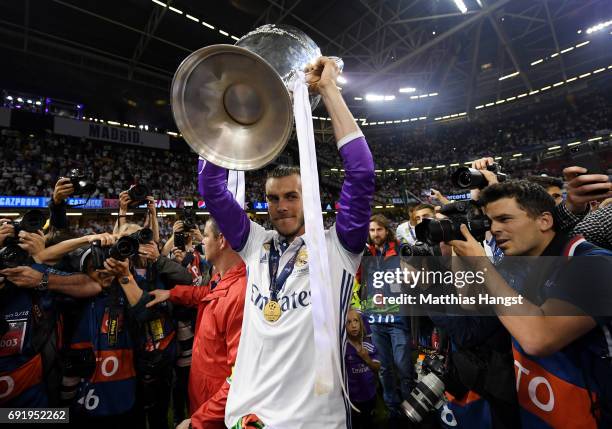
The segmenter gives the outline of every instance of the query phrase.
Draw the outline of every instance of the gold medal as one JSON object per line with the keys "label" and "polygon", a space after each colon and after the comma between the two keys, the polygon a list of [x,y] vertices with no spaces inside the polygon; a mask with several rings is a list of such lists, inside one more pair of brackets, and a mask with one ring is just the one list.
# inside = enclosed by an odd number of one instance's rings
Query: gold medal
{"label": "gold medal", "polygon": [[280,306],[278,302],[271,299],[265,306],[263,311],[264,317],[268,322],[276,322],[280,317],[282,312]]}

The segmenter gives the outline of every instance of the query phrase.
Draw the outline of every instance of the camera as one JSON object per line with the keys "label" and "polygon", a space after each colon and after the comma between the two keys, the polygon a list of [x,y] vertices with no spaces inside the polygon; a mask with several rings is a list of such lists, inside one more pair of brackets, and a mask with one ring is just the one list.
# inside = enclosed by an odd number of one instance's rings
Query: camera
{"label": "camera", "polygon": [[184,227],[184,231],[187,232],[191,231],[193,229],[197,228],[196,212],[192,201],[185,201],[183,204],[183,212],[182,219]]}
{"label": "camera", "polygon": [[183,232],[176,232],[174,236],[174,244],[179,250],[184,251],[186,250],[186,234]]}
{"label": "camera", "polygon": [[432,411],[441,407],[446,401],[444,393],[445,391],[445,385],[444,381],[447,375],[444,356],[436,353],[426,355],[423,361],[420,380],[411,392],[408,399],[402,402],[401,407],[406,416],[414,423],[419,423],[424,420],[425,416]]}
{"label": "camera", "polygon": [[46,221],[45,215],[39,210],[30,210],[24,214],[21,220],[11,222],[14,227],[14,236],[5,238],[5,246],[16,245],[19,243],[18,238],[19,232],[22,230],[29,233],[35,233],[43,229]]}
{"label": "camera", "polygon": [[131,234],[128,236],[138,240],[139,244],[147,244],[153,241],[153,231],[149,228],[143,228]]}
{"label": "camera", "polygon": [[430,256],[434,255],[433,249],[427,244],[420,241],[416,241],[413,245],[409,244],[402,244],[400,248],[400,256],[406,257],[419,256]]}
{"label": "camera", "polygon": [[483,212],[479,205],[473,200],[467,201],[460,201],[446,205],[441,208],[440,213],[448,217],[445,219],[425,219],[419,224],[415,228],[416,235],[418,240],[432,246],[443,242],[447,242],[453,240],[461,240],[465,241],[460,229],[460,224],[465,224],[470,232],[479,243],[485,239],[485,233],[489,230],[491,225],[490,220]]}
{"label": "camera", "polygon": [[104,269],[104,261],[108,258],[113,258],[117,260],[122,261],[130,257],[138,255],[139,247],[139,240],[131,236],[122,237],[110,247],[102,247],[99,240],[92,241],[91,248],[92,265],[94,270],[100,269]]}
{"label": "camera", "polygon": [[[451,176],[451,180],[454,186],[464,189],[482,189],[488,186],[488,181],[480,171],[476,169],[467,167],[459,167]],[[487,166],[487,170],[492,172],[496,175],[499,182],[506,181],[507,175],[501,172],[501,165],[494,163]]]}
{"label": "camera", "polygon": [[74,194],[82,194],[91,192],[93,189],[93,184],[87,181],[87,178],[83,172],[79,169],[74,168],[70,170],[67,176],[73,186],[74,190]]}
{"label": "camera", "polygon": [[130,199],[130,206],[139,206],[147,203],[147,196],[151,194],[149,189],[146,185],[142,184],[137,184],[130,187],[127,192]]}
{"label": "camera", "polygon": [[0,269],[13,268],[20,266],[26,265],[29,258],[28,252],[15,244],[10,244],[0,249]]}

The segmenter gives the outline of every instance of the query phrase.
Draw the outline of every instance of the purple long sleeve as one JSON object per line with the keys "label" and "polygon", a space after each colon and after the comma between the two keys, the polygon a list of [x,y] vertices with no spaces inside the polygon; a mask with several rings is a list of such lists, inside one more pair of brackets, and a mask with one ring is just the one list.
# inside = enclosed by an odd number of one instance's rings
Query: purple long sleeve
{"label": "purple long sleeve", "polygon": [[345,177],[340,196],[338,211],[336,219],[336,229],[339,239],[346,249],[354,253],[362,253],[368,236],[369,222],[371,214],[371,204],[375,190],[375,173],[372,155],[364,137],[359,137],[341,147],[340,154],[343,160],[345,172]]}
{"label": "purple long sleeve", "polygon": [[211,163],[208,161],[202,170],[201,166],[203,161],[199,161],[199,168],[198,185],[199,191],[205,201],[206,207],[219,226],[220,230],[227,239],[234,250],[238,251],[242,249],[247,241],[250,230],[250,223],[248,217],[227,188],[227,170]]}

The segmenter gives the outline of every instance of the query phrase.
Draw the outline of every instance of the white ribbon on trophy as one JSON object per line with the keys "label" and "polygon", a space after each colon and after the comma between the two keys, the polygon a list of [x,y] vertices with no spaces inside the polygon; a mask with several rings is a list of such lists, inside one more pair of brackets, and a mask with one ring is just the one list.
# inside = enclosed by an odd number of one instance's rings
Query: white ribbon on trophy
{"label": "white ribbon on trophy", "polygon": [[[228,169],[227,187],[237,201],[241,208],[245,208],[245,171],[229,170]],[[199,159],[201,162],[200,170],[198,172],[198,176],[201,175],[205,166],[207,161],[200,156]]]}
{"label": "white ribbon on trophy", "polygon": [[328,253],[325,239],[319,186],[312,117],[308,89],[303,72],[297,72],[290,88],[293,93],[294,116],[299,149],[300,166],[302,181],[302,193],[305,221],[305,241],[309,256],[309,278],[311,290],[312,310],[315,348],[314,352],[315,364],[315,395],[329,394],[333,389],[335,378],[333,372],[335,368],[341,381],[343,377],[340,372],[340,351],[336,340],[337,332],[334,325],[335,321],[331,320],[329,315],[334,314]]}

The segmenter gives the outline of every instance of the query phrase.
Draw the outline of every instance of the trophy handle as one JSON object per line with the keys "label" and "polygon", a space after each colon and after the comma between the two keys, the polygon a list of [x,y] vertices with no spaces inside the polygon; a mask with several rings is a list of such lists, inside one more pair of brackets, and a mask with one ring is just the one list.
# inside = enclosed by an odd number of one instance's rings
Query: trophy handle
{"label": "trophy handle", "polygon": [[343,70],[344,64],[343,60],[339,57],[335,56],[328,56],[328,58],[334,61],[337,65],[341,73]]}

